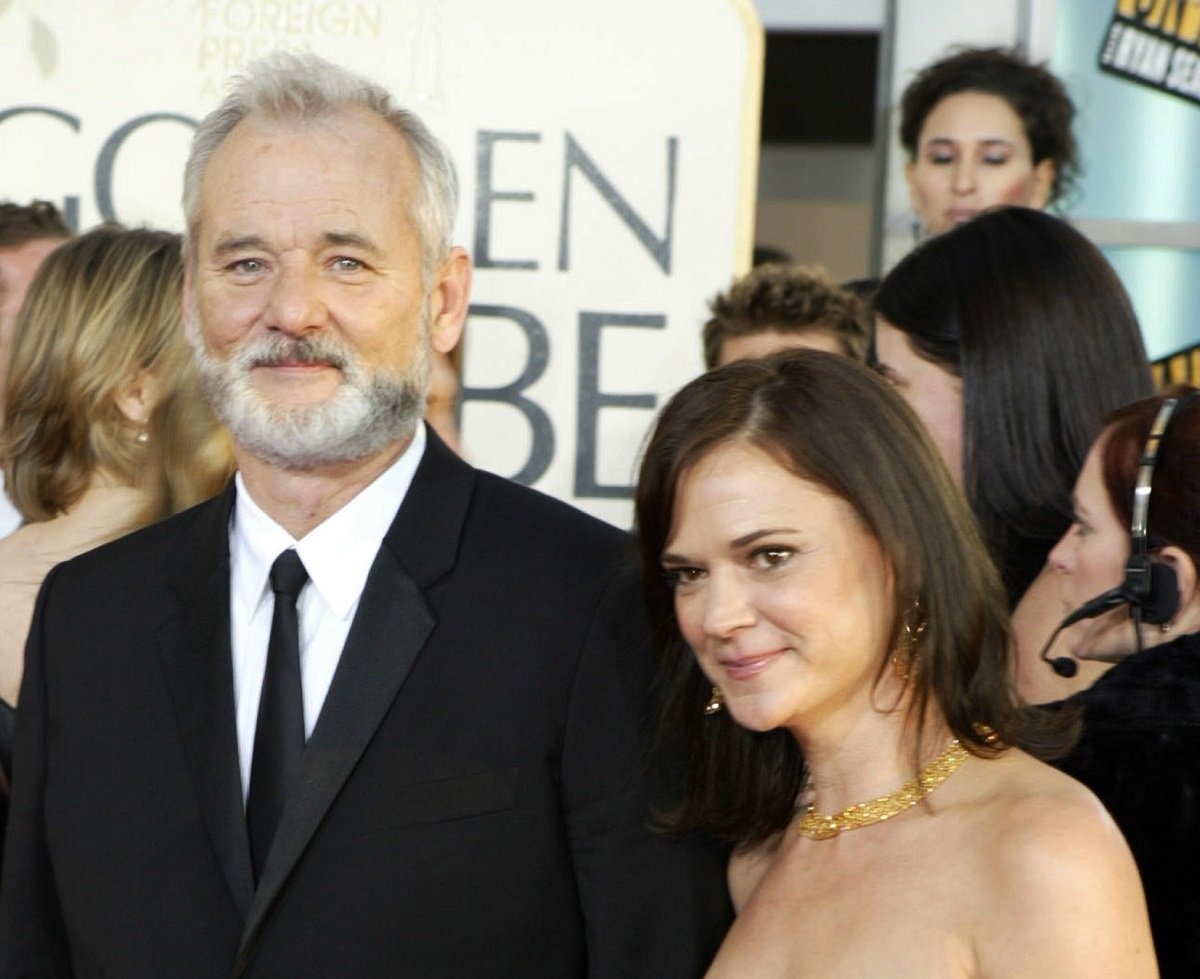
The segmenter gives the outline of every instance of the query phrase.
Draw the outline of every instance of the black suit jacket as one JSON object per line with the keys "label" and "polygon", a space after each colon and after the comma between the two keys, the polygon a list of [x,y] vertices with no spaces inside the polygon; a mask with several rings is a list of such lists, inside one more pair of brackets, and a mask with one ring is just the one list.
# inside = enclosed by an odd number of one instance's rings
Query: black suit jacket
{"label": "black suit jacket", "polygon": [[238,768],[230,655],[228,526],[235,491],[58,567],[46,580],[35,611],[17,723],[13,794],[0,906],[0,976],[224,977],[660,977],[700,975],[729,923],[721,852],[698,841],[667,838],[650,831],[644,729],[650,657],[625,535],[548,497],[468,467],[433,438],[373,566],[331,687],[305,752],[300,784],[287,803],[259,888],[253,887]]}

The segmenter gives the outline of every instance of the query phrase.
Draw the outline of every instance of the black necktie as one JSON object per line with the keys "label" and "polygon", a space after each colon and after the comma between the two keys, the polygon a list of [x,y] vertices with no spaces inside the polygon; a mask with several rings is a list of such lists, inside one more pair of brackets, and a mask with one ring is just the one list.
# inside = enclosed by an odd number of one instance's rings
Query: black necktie
{"label": "black necktie", "polygon": [[277,558],[270,571],[271,586],[276,596],[257,721],[247,805],[247,819],[255,878],[259,880],[285,802],[297,779],[305,743],[303,699],[299,653],[299,633],[296,600],[309,576],[295,550],[289,548]]}

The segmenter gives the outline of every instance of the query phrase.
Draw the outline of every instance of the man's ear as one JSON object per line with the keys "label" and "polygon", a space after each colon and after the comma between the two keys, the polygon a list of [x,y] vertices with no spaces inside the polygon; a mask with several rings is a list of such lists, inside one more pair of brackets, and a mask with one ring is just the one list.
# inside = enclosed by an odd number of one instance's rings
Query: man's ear
{"label": "man's ear", "polygon": [[449,353],[457,344],[461,336],[468,310],[472,270],[470,258],[462,247],[455,245],[441,265],[429,297],[431,342],[434,349],[442,353]]}

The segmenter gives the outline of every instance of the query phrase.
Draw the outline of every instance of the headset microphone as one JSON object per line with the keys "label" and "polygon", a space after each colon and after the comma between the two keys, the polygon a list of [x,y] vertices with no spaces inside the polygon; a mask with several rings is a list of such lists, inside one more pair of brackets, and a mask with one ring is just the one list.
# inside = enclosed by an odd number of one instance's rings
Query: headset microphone
{"label": "headset microphone", "polygon": [[1065,618],[1060,625],[1059,629],[1066,628],[1080,621],[1098,616],[1111,609],[1123,604],[1130,604],[1137,601],[1136,597],[1126,591],[1123,586],[1118,586],[1095,597],[1085,603]]}
{"label": "headset microphone", "polygon": [[1118,586],[1090,600],[1063,619],[1055,629],[1038,656],[1049,665],[1058,676],[1065,678],[1075,677],[1078,669],[1078,662],[1071,656],[1048,658],[1047,653],[1062,630],[1082,620],[1096,617],[1111,609],[1123,604],[1131,604],[1137,599],[1126,591],[1123,586]]}
{"label": "headset microphone", "polygon": [[1150,560],[1148,542],[1148,511],[1154,471],[1161,444],[1171,419],[1200,393],[1193,390],[1181,399],[1171,398],[1165,400],[1156,414],[1140,460],[1133,500],[1131,531],[1131,552],[1126,564],[1122,583],[1086,602],[1070,614],[1058,625],[1039,655],[1061,678],[1072,678],[1078,670],[1078,662],[1071,656],[1048,658],[1047,654],[1054,641],[1062,630],[1084,619],[1096,617],[1113,608],[1126,604],[1131,606],[1137,652],[1142,650],[1141,623],[1161,624],[1169,622],[1177,610],[1179,602],[1178,583],[1174,570],[1167,564]]}

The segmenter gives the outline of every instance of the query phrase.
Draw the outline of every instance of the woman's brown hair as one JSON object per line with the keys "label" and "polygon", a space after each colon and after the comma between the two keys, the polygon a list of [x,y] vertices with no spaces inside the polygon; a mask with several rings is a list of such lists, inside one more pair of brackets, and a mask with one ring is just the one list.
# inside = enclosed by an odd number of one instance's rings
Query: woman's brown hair
{"label": "woman's brown hair", "polygon": [[[664,408],[644,453],[636,495],[636,526],[644,567],[646,597],[661,656],[664,737],[681,740],[687,763],[685,801],[668,821],[677,829],[705,827],[746,846],[768,839],[791,821],[805,777],[804,761],[795,739],[783,729],[758,734],[740,728],[726,713],[703,716],[711,688],[679,632],[670,585],[662,573],[660,557],[673,532],[677,489],[684,474],[717,447],[736,441],[760,448],[796,476],[819,484],[850,504],[884,551],[893,568],[895,617],[890,648],[900,641],[905,613],[917,602],[927,623],[914,651],[912,713],[918,732],[932,708],[971,751],[985,756],[1003,745],[1022,747],[1047,758],[1067,747],[1059,725],[1021,707],[1010,682],[1006,597],[971,512],[919,420],[882,379],[861,365],[836,355],[802,349],[727,365],[689,382]],[[994,730],[997,741],[989,741],[979,724]],[[886,650],[880,658],[880,676],[889,662]]]}

